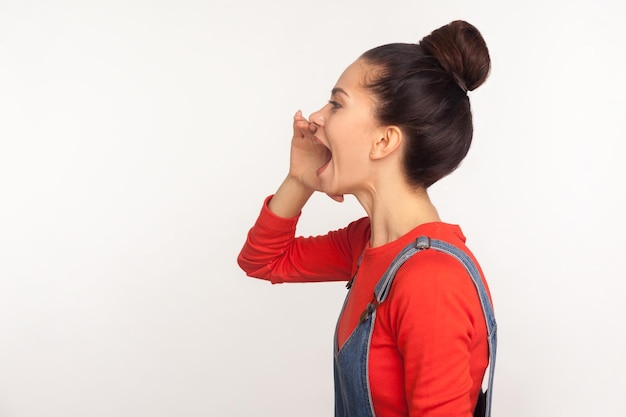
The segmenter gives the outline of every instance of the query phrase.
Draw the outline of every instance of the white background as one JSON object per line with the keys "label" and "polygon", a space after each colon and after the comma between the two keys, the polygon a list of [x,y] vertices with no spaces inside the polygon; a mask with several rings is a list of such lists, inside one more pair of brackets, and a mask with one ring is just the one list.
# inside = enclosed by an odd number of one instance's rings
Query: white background
{"label": "white background", "polygon": [[[332,416],[332,332],[345,292],[342,284],[274,285],[245,277],[235,259],[266,195],[272,193],[286,174],[292,115],[298,108],[308,114],[323,105],[342,70],[365,50],[387,42],[413,42],[453,19],[465,19],[480,28],[491,50],[493,69],[487,84],[471,93],[475,122],[474,145],[459,171],[432,188],[432,196],[446,222],[461,224],[488,277],[495,301],[500,335],[494,404],[494,416],[626,416],[625,239],[626,41],[623,6],[617,1],[316,1],[0,1],[0,417],[147,416]],[[352,197],[341,206],[320,194],[305,209],[299,231],[305,235],[323,233],[364,215]]]}

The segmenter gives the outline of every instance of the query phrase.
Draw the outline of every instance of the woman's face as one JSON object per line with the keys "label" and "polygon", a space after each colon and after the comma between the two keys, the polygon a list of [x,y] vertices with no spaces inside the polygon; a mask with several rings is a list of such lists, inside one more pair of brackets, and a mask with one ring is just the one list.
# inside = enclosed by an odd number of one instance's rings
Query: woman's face
{"label": "woman's face", "polygon": [[370,94],[363,86],[366,73],[372,68],[361,60],[357,60],[344,71],[333,89],[329,102],[319,110],[310,116],[310,121],[316,125],[317,129],[314,135],[314,140],[330,150],[331,158],[326,164],[319,168],[317,172],[321,185],[321,190],[329,194],[354,194],[366,189],[373,174],[372,165],[370,154],[376,141],[382,134],[382,130],[374,115],[374,101]]}

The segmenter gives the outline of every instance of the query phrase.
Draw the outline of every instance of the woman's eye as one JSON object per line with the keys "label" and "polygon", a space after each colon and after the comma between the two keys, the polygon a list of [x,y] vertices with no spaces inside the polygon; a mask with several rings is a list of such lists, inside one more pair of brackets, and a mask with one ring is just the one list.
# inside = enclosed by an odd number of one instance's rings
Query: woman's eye
{"label": "woman's eye", "polygon": [[333,110],[335,110],[341,107],[339,103],[335,101],[331,100],[329,100],[329,102],[331,105]]}

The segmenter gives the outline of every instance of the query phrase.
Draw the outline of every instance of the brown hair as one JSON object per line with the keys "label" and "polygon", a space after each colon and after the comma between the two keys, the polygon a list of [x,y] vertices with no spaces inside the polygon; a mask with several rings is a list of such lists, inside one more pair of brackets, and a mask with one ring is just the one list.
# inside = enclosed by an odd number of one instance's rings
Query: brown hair
{"label": "brown hair", "polygon": [[364,86],[371,91],[375,99],[375,114],[382,124],[399,126],[407,137],[404,152],[404,166],[408,181],[413,184],[428,187],[457,168],[469,150],[473,133],[471,109],[467,92],[475,89],[486,80],[490,69],[490,58],[486,43],[477,29],[466,21],[455,21],[434,31],[416,44],[397,43],[380,46],[364,53],[361,58],[374,67]]}

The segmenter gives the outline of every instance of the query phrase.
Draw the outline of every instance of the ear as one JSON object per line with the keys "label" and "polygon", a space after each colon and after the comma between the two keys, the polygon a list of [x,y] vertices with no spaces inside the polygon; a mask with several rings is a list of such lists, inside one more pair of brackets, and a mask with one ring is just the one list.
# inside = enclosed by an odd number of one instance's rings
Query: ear
{"label": "ear", "polygon": [[382,129],[380,136],[372,144],[370,152],[370,158],[375,160],[384,158],[400,149],[403,139],[403,135],[401,129],[396,126],[389,126]]}

